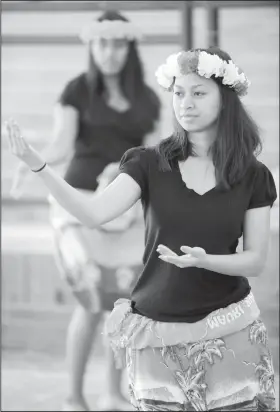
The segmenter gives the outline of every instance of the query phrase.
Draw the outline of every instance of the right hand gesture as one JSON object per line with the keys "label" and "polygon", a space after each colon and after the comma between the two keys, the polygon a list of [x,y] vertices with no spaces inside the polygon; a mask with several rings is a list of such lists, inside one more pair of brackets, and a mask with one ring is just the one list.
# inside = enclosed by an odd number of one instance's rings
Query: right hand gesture
{"label": "right hand gesture", "polygon": [[31,170],[35,171],[39,169],[44,165],[44,161],[36,150],[30,146],[22,136],[20,129],[16,122],[12,119],[11,119],[5,123],[7,131],[7,136],[8,144],[10,152],[24,162]]}

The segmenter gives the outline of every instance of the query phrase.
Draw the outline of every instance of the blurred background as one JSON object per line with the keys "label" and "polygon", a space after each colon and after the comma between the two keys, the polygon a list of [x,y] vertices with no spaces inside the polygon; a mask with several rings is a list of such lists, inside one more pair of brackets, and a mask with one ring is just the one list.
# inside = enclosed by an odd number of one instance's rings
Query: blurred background
{"label": "blurred background", "polygon": [[[230,53],[232,57],[242,68],[252,82],[249,95],[244,98],[244,102],[260,125],[264,148],[260,158],[272,171],[279,191],[279,1],[93,1],[89,2],[31,1],[2,1],[2,94],[2,121],[11,115],[16,119],[34,146],[40,149],[47,144],[52,128],[53,107],[58,95],[68,80],[84,70],[86,61],[86,51],[77,37],[81,27],[106,8],[116,8],[142,28],[145,36],[140,44],[139,50],[142,57],[147,81],[161,98],[163,109],[160,139],[168,136],[171,130],[171,119],[167,112],[171,98],[157,87],[154,72],[170,53],[178,52],[181,48],[204,47],[216,44]],[[53,256],[54,247],[51,228],[49,224],[47,194],[34,176],[27,183],[23,197],[15,201],[9,193],[18,161],[7,152],[6,142],[2,139],[2,406],[1,411],[45,411],[58,410],[64,397],[67,374],[64,359],[65,334],[74,303],[71,294],[60,277]],[[279,371],[279,205],[279,199],[272,210],[270,245],[266,268],[260,278],[251,280],[252,287],[268,328],[277,376]],[[104,349],[101,338],[93,354],[86,383],[86,392],[93,406],[95,397],[104,385],[102,367]]]}

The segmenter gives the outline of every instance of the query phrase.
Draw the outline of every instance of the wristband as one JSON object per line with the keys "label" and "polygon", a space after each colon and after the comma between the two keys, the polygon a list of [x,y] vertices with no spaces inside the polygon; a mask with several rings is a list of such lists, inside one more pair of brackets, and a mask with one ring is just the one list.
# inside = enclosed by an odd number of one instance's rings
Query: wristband
{"label": "wristband", "polygon": [[45,163],[40,169],[36,170],[31,169],[32,172],[36,173],[41,171],[46,167],[47,163],[45,161]]}

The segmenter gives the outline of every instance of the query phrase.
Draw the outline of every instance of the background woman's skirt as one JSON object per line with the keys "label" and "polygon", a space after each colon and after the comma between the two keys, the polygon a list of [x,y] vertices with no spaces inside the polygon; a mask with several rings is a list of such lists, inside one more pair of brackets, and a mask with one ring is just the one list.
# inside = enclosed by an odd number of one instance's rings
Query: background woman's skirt
{"label": "background woman's skirt", "polygon": [[[116,299],[128,297],[143,268],[142,258],[144,249],[144,224],[140,202],[119,218],[105,225],[100,229],[90,229],[80,224],[80,222],[59,205],[54,198],[49,197],[50,205],[50,221],[53,228],[56,247],[56,261],[63,277],[76,295],[82,291],[86,291],[90,298],[89,306],[94,313],[103,310],[112,310]],[[94,192],[82,191],[89,198],[93,196]]]}

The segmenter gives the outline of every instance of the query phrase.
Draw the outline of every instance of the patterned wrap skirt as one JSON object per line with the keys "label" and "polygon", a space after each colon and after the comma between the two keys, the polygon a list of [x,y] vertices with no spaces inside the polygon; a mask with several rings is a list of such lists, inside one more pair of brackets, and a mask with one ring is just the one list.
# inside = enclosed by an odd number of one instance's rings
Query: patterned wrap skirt
{"label": "patterned wrap skirt", "polygon": [[[55,259],[61,275],[70,287],[73,293],[79,300],[83,300],[82,304],[94,314],[104,310],[112,311],[116,299],[128,297],[143,267],[142,259],[144,248],[144,224],[140,202],[117,219],[104,225],[99,229],[91,229],[84,226],[74,217],[58,204],[53,197],[49,195],[50,211],[50,222],[53,230],[55,245]],[[81,190],[88,198],[93,197],[96,192]]]}
{"label": "patterned wrap skirt", "polygon": [[109,339],[118,367],[127,367],[131,402],[137,410],[148,411],[275,411],[274,373],[271,354],[268,345],[267,329],[259,317],[260,313],[252,292],[244,300],[213,312],[204,319],[195,323],[171,323],[155,321],[139,314],[134,313],[129,299],[119,299],[105,324],[104,334]]}

